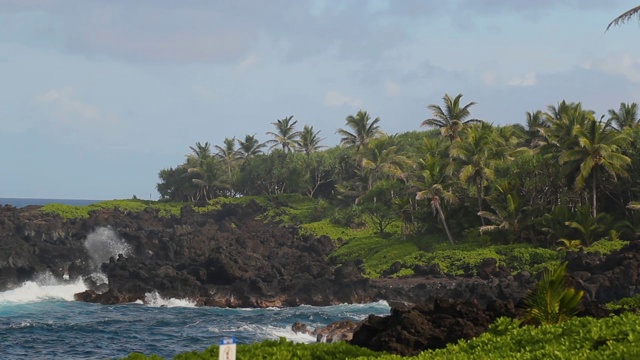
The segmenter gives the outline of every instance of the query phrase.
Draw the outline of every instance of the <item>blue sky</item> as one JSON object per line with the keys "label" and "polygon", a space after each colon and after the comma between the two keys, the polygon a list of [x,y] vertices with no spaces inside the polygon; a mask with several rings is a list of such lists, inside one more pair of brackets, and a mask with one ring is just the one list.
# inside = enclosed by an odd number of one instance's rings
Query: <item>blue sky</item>
{"label": "blue sky", "polygon": [[264,142],[274,121],[293,114],[300,127],[307,123],[320,130],[327,146],[339,143],[335,130],[344,126],[344,118],[362,109],[381,119],[381,128],[388,133],[418,130],[420,122],[430,115],[425,106],[440,103],[443,95],[463,93],[463,102],[477,101],[471,115],[498,124],[522,123],[525,112],[545,108],[562,100],[577,101],[601,115],[621,102],[640,101],[640,26],[637,21],[604,32],[610,20],[639,3],[620,0],[408,0],[382,1],[276,0],[192,1],[156,0],[0,0],[0,192],[0,197],[111,199],[136,197],[157,199],[155,188],[159,169],[179,165],[196,141],[221,144],[224,138],[254,133]]}

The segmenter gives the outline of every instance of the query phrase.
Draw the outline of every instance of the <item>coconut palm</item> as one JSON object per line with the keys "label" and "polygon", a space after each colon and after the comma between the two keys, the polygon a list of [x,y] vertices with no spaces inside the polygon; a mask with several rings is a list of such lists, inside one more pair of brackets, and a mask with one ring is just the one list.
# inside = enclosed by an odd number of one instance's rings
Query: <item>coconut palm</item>
{"label": "coconut palm", "polygon": [[360,110],[355,116],[351,115],[346,118],[346,123],[347,127],[351,128],[352,132],[346,130],[341,128],[337,130],[337,133],[342,136],[341,141],[341,145],[350,148],[354,148],[358,151],[367,146],[372,139],[379,137],[383,134],[378,124],[380,122],[380,118],[376,118],[371,122],[371,116],[365,111]]}
{"label": "coconut palm", "polygon": [[[497,162],[500,157],[497,151],[499,140],[494,134],[491,125],[483,122],[466,129],[464,133],[464,140],[452,143],[450,148],[451,164],[449,171],[450,174],[456,173],[460,181],[475,188],[479,213],[483,211],[482,205],[484,197],[484,188],[490,180],[495,179],[494,168]],[[485,225],[483,217],[480,217],[482,226]]]}
{"label": "coconut palm", "polygon": [[238,151],[240,158],[246,160],[252,157],[263,153],[262,149],[267,145],[259,142],[255,135],[250,135],[246,134],[244,140],[237,139],[239,147]]}
{"label": "coconut palm", "polygon": [[549,126],[540,128],[545,140],[540,148],[543,153],[554,157],[565,149],[578,146],[578,142],[574,130],[579,127],[583,127],[590,121],[595,119],[593,111],[584,109],[581,103],[569,103],[564,100],[556,106],[548,105],[548,112],[544,114],[545,119]]}
{"label": "coconut palm", "polygon": [[295,141],[298,151],[303,152],[308,155],[321,149],[325,147],[319,144],[325,138],[320,138],[319,135],[320,131],[314,132],[313,126],[305,125],[302,131],[299,132],[296,140]]}
{"label": "coconut palm", "polygon": [[229,179],[231,179],[232,173],[232,168],[234,164],[239,158],[238,150],[236,148],[236,138],[235,137],[231,138],[224,138],[224,146],[214,145],[217,150],[216,156],[226,164],[228,172]]}
{"label": "coconut palm", "polygon": [[494,225],[486,225],[480,228],[480,233],[499,231],[505,234],[510,244],[512,244],[521,237],[522,232],[526,215],[524,211],[525,209],[524,203],[519,193],[519,185],[507,181],[503,183],[495,186],[496,192],[486,198],[494,212],[484,211],[479,212],[478,215],[490,221]]}
{"label": "coconut palm", "polygon": [[[455,204],[459,201],[450,188],[453,183],[447,175],[445,168],[446,164],[436,151],[430,151],[417,163],[422,169],[420,179],[416,179],[414,186],[421,190],[416,193],[416,200],[429,200],[434,214],[437,216],[443,227],[451,244],[454,245],[455,241],[448,227],[443,208],[444,204]],[[435,142],[426,141],[425,146],[431,148],[439,145]]]}
{"label": "coconut palm", "polygon": [[369,147],[364,150],[360,159],[360,165],[366,172],[368,179],[368,190],[372,189],[375,181],[386,175],[395,178],[404,178],[403,168],[410,162],[407,158],[399,153],[399,147],[392,144],[384,139],[378,139],[371,142]]}
{"label": "coconut palm", "polygon": [[640,125],[640,119],[638,115],[638,104],[634,102],[630,104],[621,102],[620,105],[619,110],[617,111],[613,109],[608,110],[609,117],[609,121],[613,122],[618,130],[622,130],[626,128],[631,128],[636,127]]}
{"label": "coconut palm", "polygon": [[443,98],[444,104],[444,108],[433,104],[426,107],[433,112],[433,118],[426,119],[421,124],[421,126],[430,126],[439,128],[442,135],[452,142],[455,140],[459,139],[459,134],[466,125],[479,122],[481,121],[477,119],[467,119],[470,115],[469,108],[477,103],[471,102],[461,107],[460,102],[463,95],[459,94],[453,99],[446,93]]}
{"label": "coconut palm", "polygon": [[274,139],[266,141],[265,144],[272,144],[269,149],[271,150],[277,147],[281,147],[284,152],[289,152],[293,151],[295,146],[298,133],[295,129],[295,125],[297,124],[297,121],[292,121],[293,116],[289,116],[282,119],[279,119],[272,123],[270,123],[276,127],[276,132],[267,132],[266,134],[274,137]]}
{"label": "coconut palm", "polygon": [[516,126],[523,138],[523,146],[526,146],[532,149],[535,149],[541,146],[546,142],[543,134],[545,129],[549,127],[549,124],[542,110],[538,110],[533,112],[526,112],[526,123],[524,126],[519,124]]}
{"label": "coconut palm", "polygon": [[573,130],[579,145],[575,147],[566,149],[559,157],[560,164],[567,168],[578,170],[574,183],[574,188],[579,191],[583,188],[587,181],[591,177],[592,205],[592,217],[597,217],[597,205],[598,183],[604,170],[615,182],[618,176],[628,177],[626,169],[631,163],[631,159],[621,153],[621,148],[630,140],[624,132],[615,131],[606,123],[592,119],[583,126],[578,126]]}
{"label": "coconut palm", "polygon": [[613,26],[616,26],[621,25],[627,22],[633,18],[637,16],[640,20],[640,6],[636,6],[620,15],[610,22],[606,29],[607,30]]}
{"label": "coconut palm", "polygon": [[191,146],[189,147],[192,153],[187,155],[187,166],[190,167],[196,166],[200,166],[212,156],[211,150],[211,146],[209,142],[202,144],[200,142],[196,142],[195,146]]}

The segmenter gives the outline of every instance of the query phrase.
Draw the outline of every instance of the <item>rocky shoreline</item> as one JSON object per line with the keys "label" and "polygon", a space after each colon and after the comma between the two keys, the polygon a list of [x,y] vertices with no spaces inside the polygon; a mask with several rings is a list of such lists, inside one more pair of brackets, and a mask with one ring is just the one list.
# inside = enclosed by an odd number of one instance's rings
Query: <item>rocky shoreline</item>
{"label": "rocky shoreline", "polygon": [[[146,293],[157,292],[163,297],[188,298],[203,306],[234,307],[278,307],[306,305],[333,305],[343,303],[362,303],[385,300],[395,309],[389,318],[371,317],[358,327],[352,342],[372,348],[408,354],[427,348],[444,346],[447,342],[479,335],[497,316],[515,316],[523,298],[536,281],[535,276],[527,272],[512,275],[510,270],[498,267],[494,259],[486,259],[472,274],[456,277],[440,273],[437,267],[416,267],[416,276],[400,279],[384,278],[373,280],[363,278],[357,262],[333,264],[326,259],[334,248],[332,238],[301,234],[298,229],[260,220],[261,208],[256,202],[245,205],[225,205],[220,210],[201,213],[184,206],[180,216],[163,217],[151,208],[135,214],[115,210],[96,210],[86,219],[65,220],[60,216],[43,213],[35,206],[18,209],[10,206],[0,207],[0,291],[16,287],[40,273],[49,272],[57,277],[88,277],[98,269],[107,277],[107,284],[89,283],[90,290],[75,295],[77,300],[107,304],[128,303],[144,299]],[[606,257],[598,253],[567,253],[570,285],[585,291],[583,314],[601,313],[597,305],[638,294],[640,290],[640,242],[636,241]],[[114,254],[100,265],[86,245],[86,240],[97,228],[106,228],[128,245],[127,254]],[[402,341],[414,344],[400,350],[390,339],[396,339],[401,327],[406,334]],[[366,343],[376,338],[376,344]]]}

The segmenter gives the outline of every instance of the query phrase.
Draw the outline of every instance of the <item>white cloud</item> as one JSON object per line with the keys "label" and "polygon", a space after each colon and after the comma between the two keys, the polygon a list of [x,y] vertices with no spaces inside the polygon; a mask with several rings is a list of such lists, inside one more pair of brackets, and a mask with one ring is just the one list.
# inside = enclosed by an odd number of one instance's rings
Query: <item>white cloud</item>
{"label": "white cloud", "polygon": [[401,89],[398,83],[395,82],[391,80],[387,80],[385,84],[385,88],[386,94],[389,97],[396,97],[400,95],[401,93]]}
{"label": "white cloud", "polygon": [[328,91],[325,95],[324,101],[326,106],[335,107],[346,105],[356,109],[362,108],[363,102],[361,99],[352,97],[341,93],[337,91]]}
{"label": "white cloud", "polygon": [[216,99],[216,93],[214,89],[208,86],[200,85],[199,86],[195,86],[194,90],[198,96],[204,99],[210,100],[212,99]]}
{"label": "white cloud", "polygon": [[70,125],[81,125],[105,123],[111,123],[115,122],[115,117],[110,115],[104,114],[94,105],[82,102],[75,97],[73,88],[68,85],[60,89],[52,89],[37,98],[38,101],[46,106],[53,114],[55,119],[59,124]]}
{"label": "white cloud", "polygon": [[587,60],[583,65],[583,68],[591,70],[594,69],[610,74],[622,75],[629,80],[635,83],[640,83],[640,59],[632,57],[629,53],[620,55],[616,54],[603,58]]}
{"label": "white cloud", "polygon": [[497,75],[495,71],[493,70],[486,70],[481,73],[481,80],[487,85],[492,86],[496,84],[497,80]]}
{"label": "white cloud", "polygon": [[235,70],[240,73],[244,73],[247,69],[257,64],[260,60],[260,56],[254,53],[250,54],[243,60],[236,65]]}
{"label": "white cloud", "polygon": [[537,77],[535,72],[529,72],[521,76],[515,76],[510,79],[507,83],[508,85],[513,86],[520,86],[524,87],[533,86],[537,84]]}

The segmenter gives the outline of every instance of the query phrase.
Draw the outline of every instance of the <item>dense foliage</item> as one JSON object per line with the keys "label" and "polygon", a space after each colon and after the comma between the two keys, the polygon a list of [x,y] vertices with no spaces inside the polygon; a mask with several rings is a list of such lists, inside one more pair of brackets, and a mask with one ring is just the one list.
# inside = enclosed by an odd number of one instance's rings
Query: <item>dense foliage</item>
{"label": "dense foliage", "polygon": [[605,238],[612,240],[633,240],[640,229],[640,189],[634,180],[640,176],[640,123],[636,104],[622,104],[601,118],[578,103],[562,101],[545,109],[527,113],[521,124],[498,126],[472,117],[473,102],[465,104],[461,96],[444,95],[444,105],[428,105],[431,116],[421,124],[435,129],[428,131],[387,135],[382,132],[383,121],[363,111],[347,117],[345,128],[338,129],[342,142],[340,146],[322,150],[322,138],[308,124],[301,132],[296,129],[297,121],[291,116],[273,122],[274,130],[266,134],[271,138],[262,144],[255,135],[245,135],[244,140],[226,137],[223,146],[195,143],[183,164],[160,171],[157,188],[163,200],[206,204],[213,199],[271,195],[295,194],[321,200],[323,208],[333,212],[325,216],[333,223],[354,229],[364,229],[380,237],[409,239],[435,235],[453,245],[466,238],[483,238],[488,246],[521,243],[538,247],[577,250]]}
{"label": "dense foliage", "polygon": [[[468,341],[463,340],[444,349],[426,351],[414,357],[404,357],[373,352],[344,343],[328,344],[295,344],[281,340],[238,346],[238,359],[270,359],[274,360],[337,359],[381,360],[406,359],[424,360],[429,359],[532,359],[633,359],[640,358],[640,316],[632,313],[624,314],[601,319],[587,318],[573,318],[560,324],[540,326],[521,326],[518,320],[500,318],[491,326],[488,332]],[[177,355],[174,359],[185,360],[199,360],[218,359],[217,345],[202,352],[190,352]],[[147,357],[141,354],[131,354],[126,360],[160,359],[157,357]]]}

